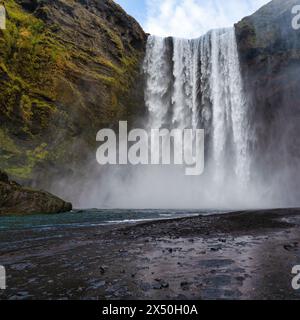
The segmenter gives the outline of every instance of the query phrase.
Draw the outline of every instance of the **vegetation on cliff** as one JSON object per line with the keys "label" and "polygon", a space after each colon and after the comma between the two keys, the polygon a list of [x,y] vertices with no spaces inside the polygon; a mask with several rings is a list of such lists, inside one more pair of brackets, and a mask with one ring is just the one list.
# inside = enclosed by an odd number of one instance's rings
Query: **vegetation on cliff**
{"label": "vegetation on cliff", "polygon": [[39,173],[44,179],[48,175],[66,172],[65,168],[75,167],[85,161],[85,155],[93,150],[96,132],[103,127],[116,125],[120,119],[129,120],[133,114],[138,114],[143,102],[141,90],[136,90],[136,86],[141,83],[139,69],[143,56],[146,36],[137,23],[112,1],[76,1],[58,0],[48,1],[6,0],[4,4],[7,12],[7,29],[0,32],[0,167],[17,179],[28,181],[32,178],[38,179]]}

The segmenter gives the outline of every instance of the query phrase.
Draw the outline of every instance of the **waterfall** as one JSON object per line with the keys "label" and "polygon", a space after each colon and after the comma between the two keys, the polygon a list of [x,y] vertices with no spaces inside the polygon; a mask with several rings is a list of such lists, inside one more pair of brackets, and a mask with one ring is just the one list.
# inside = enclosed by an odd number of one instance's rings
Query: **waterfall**
{"label": "waterfall", "polygon": [[149,113],[148,127],[191,128],[202,128],[206,129],[207,147],[207,169],[210,173],[210,182],[215,184],[215,190],[223,188],[229,181],[236,184],[237,188],[246,188],[250,178],[249,139],[249,127],[247,119],[247,105],[244,93],[234,28],[211,31],[198,39],[190,40],[183,39],[161,38],[150,35],[147,46],[147,52],[144,65],[144,70],[146,77],[146,86],[145,91],[146,103]]}
{"label": "waterfall", "polygon": [[158,129],[205,129],[205,171],[201,176],[186,176],[180,166],[167,165],[141,166],[114,166],[102,171],[101,178],[90,182],[91,187],[86,187],[89,191],[89,198],[84,194],[85,200],[96,207],[131,208],[187,209],[194,208],[235,209],[259,207],[267,203],[262,201],[262,192],[258,185],[253,183],[250,152],[251,140],[252,135],[248,112],[248,104],[245,98],[234,29],[212,30],[198,39],[190,40],[149,36],[143,67],[145,78],[145,102],[148,113],[143,125],[145,130]]}

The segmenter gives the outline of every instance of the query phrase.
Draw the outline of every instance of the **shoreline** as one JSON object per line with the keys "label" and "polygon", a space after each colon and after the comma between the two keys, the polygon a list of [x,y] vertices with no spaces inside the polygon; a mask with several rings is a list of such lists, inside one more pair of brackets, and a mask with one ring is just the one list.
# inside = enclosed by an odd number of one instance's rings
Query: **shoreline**
{"label": "shoreline", "polygon": [[291,282],[293,277],[291,273],[292,267],[300,263],[300,209],[288,209],[254,210],[241,212],[159,220],[115,225],[49,230],[21,230],[0,232],[0,263],[7,268],[7,290],[0,293],[0,299],[164,299],[300,299],[300,292],[292,289]]}

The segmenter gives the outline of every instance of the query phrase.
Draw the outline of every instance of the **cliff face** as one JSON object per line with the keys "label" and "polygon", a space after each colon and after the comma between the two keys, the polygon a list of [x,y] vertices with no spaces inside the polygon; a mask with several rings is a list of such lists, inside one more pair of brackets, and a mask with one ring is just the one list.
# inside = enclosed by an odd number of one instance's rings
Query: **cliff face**
{"label": "cliff face", "polygon": [[235,26],[245,86],[250,104],[249,124],[251,122],[252,138],[252,154],[257,155],[253,162],[256,168],[257,178],[286,190],[285,199],[289,198],[291,203],[299,199],[300,163],[299,159],[300,155],[300,124],[300,30],[292,29],[292,7],[300,2],[296,0],[274,0],[249,17],[245,18]]}
{"label": "cliff face", "polygon": [[143,112],[143,100],[142,79],[139,71],[144,54],[146,35],[136,21],[125,13],[117,4],[110,0],[40,0],[6,0],[4,2],[7,12],[7,29],[0,32],[0,167],[19,180],[29,181],[33,177],[40,182],[54,175],[71,174],[70,169],[81,165],[86,159],[86,155],[94,152],[96,132],[101,128],[115,126],[119,120],[130,120]]}

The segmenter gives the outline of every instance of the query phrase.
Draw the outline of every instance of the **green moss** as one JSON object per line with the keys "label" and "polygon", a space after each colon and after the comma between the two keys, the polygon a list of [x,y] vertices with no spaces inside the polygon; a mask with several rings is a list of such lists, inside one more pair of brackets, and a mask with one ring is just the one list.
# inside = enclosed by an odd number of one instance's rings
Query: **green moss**
{"label": "green moss", "polygon": [[0,149],[2,154],[4,152],[12,154],[20,154],[21,152],[15,144],[13,140],[9,137],[7,131],[1,128],[0,129]]}
{"label": "green moss", "polygon": [[114,64],[109,60],[103,57],[100,56],[96,58],[95,61],[106,67],[110,69],[118,75],[121,75],[123,73],[121,68],[115,64]]}
{"label": "green moss", "polygon": [[18,164],[17,166],[13,166],[6,168],[7,173],[14,177],[18,178],[19,179],[28,179],[31,175],[33,170],[37,164],[42,162],[47,159],[49,153],[47,150],[47,145],[46,143],[42,143],[41,145],[37,147],[33,150],[30,150],[26,151],[25,156],[26,154],[26,159],[24,164]]}
{"label": "green moss", "polygon": [[[128,96],[136,78],[140,59],[139,52],[123,44],[123,40],[117,29],[112,28],[104,19],[101,26],[106,37],[112,43],[96,49],[84,43],[74,43],[70,37],[64,35],[64,29],[57,25],[46,24],[32,14],[25,11],[14,0],[6,0],[5,4],[8,14],[7,29],[0,32],[0,115],[1,129],[0,168],[4,168],[12,176],[21,179],[30,179],[40,163],[53,163],[57,166],[78,160],[72,152],[75,138],[80,134],[81,143],[86,146],[93,147],[95,132],[103,125],[113,125],[126,116],[128,109]],[[86,96],[86,88],[91,89],[91,96]],[[78,122],[81,128],[77,132],[76,127]],[[47,6],[41,8],[47,10]],[[95,86],[95,94],[92,87]]]}
{"label": "green moss", "polygon": [[[0,32],[0,52],[1,56],[0,69],[0,118],[2,123],[0,130],[0,159],[1,167],[14,177],[24,179],[29,178],[35,166],[46,159],[48,155],[45,145],[32,137],[49,126],[49,119],[56,110],[53,100],[55,95],[53,74],[57,74],[64,63],[64,49],[62,44],[53,38],[43,22],[32,15],[24,11],[15,1],[7,0],[5,4],[7,12],[7,29]],[[16,135],[26,137],[25,143],[17,142]],[[27,144],[27,140],[32,141]]]}
{"label": "green moss", "polygon": [[21,179],[25,179],[24,180],[29,178],[32,172],[32,168],[28,166],[22,167],[24,166],[20,166],[16,167],[6,168],[6,172],[11,176],[15,178]]}
{"label": "green moss", "polygon": [[42,143],[41,145],[37,147],[33,150],[27,151],[27,154],[29,162],[32,166],[32,168],[35,164],[35,163],[46,159],[48,155],[48,151],[46,150],[47,146],[47,144],[46,143]]}
{"label": "green moss", "polygon": [[19,78],[26,84],[28,88],[43,90],[45,95],[51,97],[53,87],[52,74],[57,68],[57,64],[64,55],[64,48],[59,42],[55,42],[43,22],[32,15],[23,11],[15,1],[8,0],[5,4],[7,11],[8,18],[7,23],[7,29],[2,31],[2,38],[0,35],[0,50],[2,57],[2,71],[5,67],[6,74],[10,74],[11,79]]}
{"label": "green moss", "polygon": [[13,127],[18,128],[19,132],[31,137],[38,124],[41,130],[45,129],[51,113],[55,112],[54,102],[55,96],[55,81],[54,74],[59,74],[63,68],[65,59],[65,50],[62,44],[54,38],[43,22],[32,15],[24,11],[15,1],[8,0],[4,3],[7,11],[7,29],[0,32],[0,52],[1,56],[0,69],[0,118],[4,124],[10,128]]}
{"label": "green moss", "polygon": [[102,23],[101,26],[103,30],[107,33],[110,39],[115,45],[121,55],[124,53],[124,47],[122,41],[120,37],[116,32],[111,29],[104,23]]}

